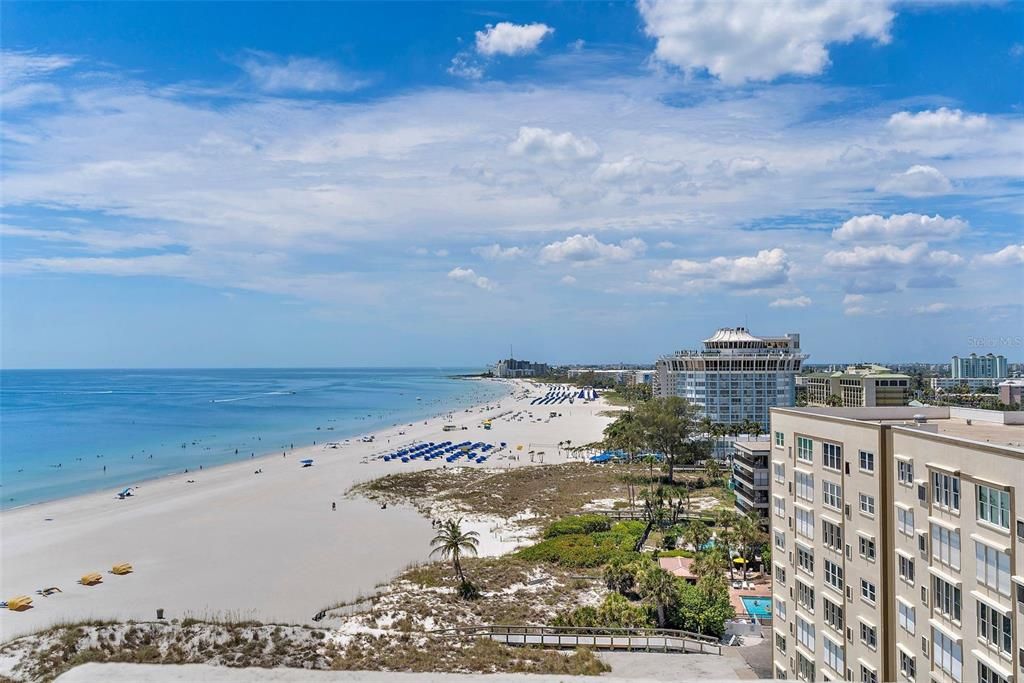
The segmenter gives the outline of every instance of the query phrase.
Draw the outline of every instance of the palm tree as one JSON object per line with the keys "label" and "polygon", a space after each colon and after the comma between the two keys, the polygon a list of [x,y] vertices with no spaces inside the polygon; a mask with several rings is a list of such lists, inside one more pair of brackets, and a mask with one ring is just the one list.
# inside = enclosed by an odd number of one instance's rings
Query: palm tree
{"label": "palm tree", "polygon": [[736,538],[740,554],[745,561],[743,565],[743,579],[746,580],[749,566],[765,541],[765,535],[761,528],[759,519],[753,516],[743,515],[736,520]]}
{"label": "palm tree", "polygon": [[727,569],[727,560],[720,550],[716,547],[700,553],[696,557],[691,566],[691,572],[699,579],[711,576],[723,577]]}
{"label": "palm tree", "polygon": [[666,611],[669,606],[675,603],[678,595],[677,580],[673,575],[659,566],[652,565],[644,570],[639,576],[638,589],[642,599],[655,607],[658,626],[663,628],[666,623]]}
{"label": "palm tree", "polygon": [[843,403],[842,397],[836,394],[832,394],[827,397],[826,401],[826,405],[830,407],[842,407]]}
{"label": "palm tree", "polygon": [[462,518],[457,521],[449,520],[443,523],[440,531],[432,540],[430,544],[433,549],[429,555],[439,555],[442,560],[451,559],[455,573],[461,584],[465,584],[466,580],[461,564],[461,559],[464,555],[469,556],[476,556],[479,541],[477,532],[473,531],[464,532],[461,528]]}
{"label": "palm tree", "polygon": [[722,476],[722,468],[720,463],[713,457],[710,458],[705,461],[705,471],[707,475],[712,481],[720,483],[719,481]]}
{"label": "palm tree", "polygon": [[700,551],[706,543],[710,540],[711,534],[709,529],[702,521],[694,520],[689,523],[683,530],[683,537],[686,543],[690,545],[695,552]]}

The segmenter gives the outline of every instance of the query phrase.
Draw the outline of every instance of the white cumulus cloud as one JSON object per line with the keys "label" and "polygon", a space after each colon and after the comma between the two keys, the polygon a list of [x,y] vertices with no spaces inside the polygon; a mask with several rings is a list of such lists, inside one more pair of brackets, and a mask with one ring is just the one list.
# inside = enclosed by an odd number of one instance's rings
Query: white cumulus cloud
{"label": "white cumulus cloud", "polygon": [[984,114],[966,114],[960,109],[952,110],[945,107],[934,110],[925,110],[913,113],[908,111],[902,111],[892,115],[886,125],[892,131],[900,135],[912,137],[921,136],[960,136],[981,131],[987,128],[989,122]]}
{"label": "white cumulus cloud", "polygon": [[945,267],[958,265],[964,261],[959,255],[946,251],[930,251],[926,243],[919,242],[903,248],[889,244],[866,247],[859,246],[847,251],[828,251],[824,257],[824,263],[831,267],[847,269],[861,269],[885,266],[924,266]]}
{"label": "white cumulus cloud", "polygon": [[875,214],[857,216],[849,219],[832,233],[833,238],[841,241],[900,240],[939,240],[954,239],[969,228],[968,223],[959,217],[946,218],[939,215],[930,216],[914,213],[892,214],[888,218]]}
{"label": "white cumulus cloud", "polygon": [[476,274],[474,270],[467,268],[457,267],[448,272],[447,277],[451,280],[461,283],[469,284],[483,290],[491,290],[495,288],[495,283],[486,277]]}
{"label": "white cumulus cloud", "polygon": [[593,235],[585,235],[577,234],[560,241],[551,243],[541,248],[539,258],[542,263],[571,262],[580,263],[606,261],[625,261],[630,260],[644,253],[646,246],[643,240],[632,238],[624,240],[618,244],[604,243]]}
{"label": "white cumulus cloud", "polygon": [[534,52],[545,37],[554,32],[553,28],[542,23],[522,24],[516,24],[509,22],[500,22],[494,25],[487,25],[484,30],[475,32],[477,53],[489,57],[497,55],[516,56]]}
{"label": "white cumulus cloud", "polygon": [[769,304],[770,307],[781,308],[803,308],[808,306],[813,302],[808,296],[798,296],[791,298],[780,298],[776,299]]}
{"label": "white cumulus cloud", "polygon": [[765,287],[782,284],[788,281],[790,263],[786,252],[779,248],[758,251],[755,256],[744,256],[735,258],[717,257],[707,261],[697,261],[685,259],[672,260],[667,268],[650,271],[653,279],[665,281],[678,280],[703,281],[709,284],[717,284],[739,287]]}
{"label": "white cumulus cloud", "polygon": [[827,46],[831,43],[846,43],[858,38],[872,39],[881,43],[889,42],[889,29],[894,15],[886,2],[873,0],[778,0],[771,2],[756,2],[748,0],[724,0],[681,2],[674,0],[640,0],[638,7],[645,23],[645,31],[657,41],[655,57],[688,71],[704,69],[727,84],[738,84],[747,81],[767,81],[789,74],[809,76],[821,73],[830,63]]}
{"label": "white cumulus cloud", "polygon": [[934,167],[927,165],[913,165],[904,172],[893,175],[876,188],[880,192],[915,197],[919,197],[945,194],[951,191],[952,186],[948,178],[940,171]]}
{"label": "white cumulus cloud", "polygon": [[1003,266],[1010,265],[1020,265],[1024,264],[1024,244],[1017,244],[1015,245],[1009,245],[999,251],[992,253],[980,255],[976,257],[975,262],[985,265]]}
{"label": "white cumulus cloud", "polygon": [[577,279],[571,275],[564,275],[560,281],[561,283],[569,286],[577,284]]}
{"label": "white cumulus cloud", "polygon": [[600,149],[594,141],[586,137],[577,136],[570,132],[556,133],[549,129],[523,126],[519,128],[517,138],[509,145],[508,150],[512,155],[524,157],[536,162],[571,163],[594,160],[601,155]]}
{"label": "white cumulus cloud", "polygon": [[488,260],[511,260],[523,256],[525,253],[523,249],[519,247],[504,247],[496,243],[491,245],[471,248],[471,252]]}

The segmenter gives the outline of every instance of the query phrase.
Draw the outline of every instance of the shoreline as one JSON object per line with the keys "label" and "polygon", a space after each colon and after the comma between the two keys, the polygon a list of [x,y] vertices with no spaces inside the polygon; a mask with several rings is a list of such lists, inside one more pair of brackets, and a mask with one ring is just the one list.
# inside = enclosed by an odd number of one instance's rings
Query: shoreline
{"label": "shoreline", "polygon": [[[131,497],[120,501],[108,490],[0,511],[0,592],[5,600],[20,594],[33,596],[33,607],[25,612],[0,611],[0,640],[5,641],[61,621],[88,619],[153,619],[156,608],[166,608],[168,618],[234,615],[267,622],[308,623],[316,612],[334,602],[358,597],[411,565],[429,561],[430,520],[408,505],[383,508],[364,498],[346,496],[353,485],[394,472],[446,467],[472,467],[495,472],[532,463],[512,456],[515,445],[548,450],[547,464],[570,459],[557,452],[556,443],[568,438],[579,444],[599,438],[607,422],[603,402],[530,406],[530,401],[548,390],[517,379],[505,382],[511,392],[498,400],[375,431],[374,443],[341,438],[291,450],[285,458],[273,453],[205,469],[180,472],[149,480]],[[384,462],[376,457],[418,441],[507,441],[509,448],[482,464],[435,461]],[[103,583],[92,587],[77,585],[76,578],[93,571],[103,572]],[[120,561],[134,564],[134,573],[115,577],[105,571]],[[35,595],[35,589],[56,585],[64,592],[47,598]],[[306,469],[295,461],[313,457],[314,465]],[[448,422],[461,426],[457,433],[442,431]],[[491,431],[483,427],[486,419],[494,419]]]}
{"label": "shoreline", "polygon": [[[276,456],[277,450],[258,453],[248,459],[242,458],[219,463],[206,469],[169,472],[136,480],[127,486],[133,488],[146,484],[160,482],[172,477],[199,472],[214,472],[221,468],[236,466],[245,462],[255,462]],[[21,504],[11,507],[0,508],[0,519],[6,514],[29,508],[94,496],[98,495],[101,491],[115,489],[120,485],[115,484],[108,488],[101,489]],[[468,376],[453,376],[449,379],[480,380],[490,380],[507,386],[507,393],[493,401],[470,405],[457,411],[480,409],[492,402],[505,400],[515,392],[514,385],[495,378]],[[376,442],[376,437],[407,422],[395,423],[375,431],[360,431],[347,434],[337,433],[339,444],[364,436],[373,436]],[[292,449],[289,453],[301,454],[308,450],[316,449],[322,445],[336,442],[328,438],[321,443],[317,443]],[[423,419],[434,420],[446,415],[453,414],[453,410],[416,419],[413,424]]]}

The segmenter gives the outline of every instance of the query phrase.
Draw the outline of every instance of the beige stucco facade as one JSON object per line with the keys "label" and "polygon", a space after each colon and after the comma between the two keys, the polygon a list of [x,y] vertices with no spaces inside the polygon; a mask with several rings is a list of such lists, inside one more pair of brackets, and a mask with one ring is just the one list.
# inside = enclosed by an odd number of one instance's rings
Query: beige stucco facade
{"label": "beige stucco facade", "polygon": [[1024,489],[1024,414],[935,408],[807,408],[772,410],[771,506],[774,618],[774,657],[776,678],[819,680],[946,682],[984,681],[991,683],[1015,680],[1020,662],[1018,585],[1024,585],[1024,559],[1017,550],[1024,528],[1016,527],[1024,513],[1018,492]]}

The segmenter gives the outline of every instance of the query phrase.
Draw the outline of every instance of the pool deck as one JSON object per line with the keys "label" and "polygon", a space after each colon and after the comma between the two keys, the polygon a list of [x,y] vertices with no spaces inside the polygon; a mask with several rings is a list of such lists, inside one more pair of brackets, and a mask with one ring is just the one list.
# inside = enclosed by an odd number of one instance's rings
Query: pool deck
{"label": "pool deck", "polygon": [[[770,599],[772,594],[770,577],[759,572],[748,574],[747,582],[752,584],[752,588],[746,589],[742,589],[732,588],[730,583],[729,593],[730,597],[730,602],[736,611],[737,616],[747,616],[746,608],[742,601],[742,597],[766,597]],[[735,575],[737,579],[741,579],[741,575],[738,571]]]}

